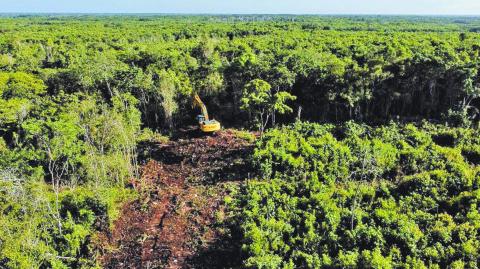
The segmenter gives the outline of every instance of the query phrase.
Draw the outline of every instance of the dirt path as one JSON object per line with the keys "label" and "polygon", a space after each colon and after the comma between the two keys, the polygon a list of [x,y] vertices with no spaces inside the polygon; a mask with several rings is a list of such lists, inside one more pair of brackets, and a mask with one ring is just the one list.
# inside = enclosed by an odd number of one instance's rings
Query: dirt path
{"label": "dirt path", "polygon": [[249,168],[244,159],[251,153],[251,144],[244,140],[236,137],[232,131],[224,131],[212,136],[191,137],[186,139],[178,139],[163,145],[149,146],[150,151],[147,155],[151,159],[142,167],[142,178],[132,184],[141,193],[140,198],[125,205],[119,218],[114,224],[114,228],[111,234],[103,235],[108,243],[101,247],[104,254],[100,260],[106,268],[234,268],[238,266],[240,257],[238,244],[234,243],[235,232],[226,226],[224,198],[228,193],[229,186],[238,184],[248,176]]}

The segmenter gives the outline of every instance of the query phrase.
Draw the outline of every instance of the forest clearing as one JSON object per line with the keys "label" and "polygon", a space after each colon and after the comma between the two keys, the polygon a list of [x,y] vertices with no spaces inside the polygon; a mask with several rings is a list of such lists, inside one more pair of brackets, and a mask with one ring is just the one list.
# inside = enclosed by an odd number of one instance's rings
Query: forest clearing
{"label": "forest clearing", "polygon": [[256,268],[260,269],[327,268],[478,268],[480,258],[480,18],[475,16],[273,15],[115,15],[55,14],[49,15],[3,14],[0,18],[0,268]]}
{"label": "forest clearing", "polygon": [[238,188],[239,181],[248,177],[249,163],[244,162],[252,147],[251,142],[235,137],[234,132],[226,130],[213,136],[182,139],[153,148],[152,159],[143,167],[140,181],[132,183],[141,194],[139,199],[125,205],[121,216],[115,223],[111,238],[103,242],[111,241],[115,250],[105,255],[104,260],[106,268],[155,268],[164,266],[168,268],[223,268],[229,264],[239,266],[240,245],[232,240],[230,228],[223,218],[227,218],[224,200],[231,188]]}

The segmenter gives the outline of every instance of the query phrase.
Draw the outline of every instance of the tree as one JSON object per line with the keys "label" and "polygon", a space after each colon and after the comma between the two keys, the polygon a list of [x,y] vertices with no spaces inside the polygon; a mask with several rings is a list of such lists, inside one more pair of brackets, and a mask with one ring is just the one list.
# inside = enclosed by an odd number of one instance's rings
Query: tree
{"label": "tree", "polygon": [[159,95],[162,99],[161,104],[163,110],[164,118],[164,123],[169,129],[173,128],[173,115],[178,109],[178,105],[175,99],[177,94],[177,91],[175,83],[175,74],[164,70],[159,72],[159,80],[158,91]]}
{"label": "tree", "polygon": [[286,91],[279,91],[273,94],[271,90],[271,86],[267,81],[256,79],[248,83],[244,88],[241,101],[242,103],[241,109],[251,112],[257,116],[257,120],[262,134],[267,125],[272,114],[276,112],[282,114],[291,113],[293,110],[286,103],[291,100],[295,100],[297,98]]}
{"label": "tree", "polygon": [[34,119],[27,120],[22,126],[25,130],[28,136],[35,140],[39,141],[39,148],[43,151],[45,166],[50,179],[50,183],[55,194],[55,215],[60,233],[62,233],[62,229],[61,218],[59,210],[59,197],[62,186],[71,185],[75,184],[75,170],[79,161],[79,157],[81,153],[83,144],[79,138],[81,134],[81,128],[77,125],[78,119],[78,115],[72,110],[59,112],[55,119],[46,121]]}
{"label": "tree", "polygon": [[[290,90],[294,84],[295,80],[295,74],[283,66],[279,66],[281,67],[276,67],[271,70],[270,79],[272,87],[275,93],[282,91]],[[272,126],[274,126],[276,122],[275,111],[277,110],[273,110],[271,116],[272,122]],[[280,114],[284,114],[287,112],[280,106],[278,111]],[[285,94],[281,94],[280,98],[289,98]],[[289,100],[285,100],[285,102],[287,101]],[[282,92],[285,93],[287,92]]]}
{"label": "tree", "polygon": [[463,99],[461,103],[461,109],[464,111],[474,110],[474,115],[472,116],[473,118],[477,116],[479,112],[478,108],[475,107],[471,105],[473,101],[474,100],[480,97],[480,87],[478,81],[476,81],[477,73],[478,71],[475,69],[467,69],[466,73],[466,77],[463,82],[463,89],[464,95]]}
{"label": "tree", "polygon": [[79,118],[77,125],[81,127],[85,146],[80,157],[83,171],[81,176],[84,181],[93,181],[96,186],[123,185],[126,179],[137,176],[136,151],[136,139],[140,129],[140,113],[136,107],[138,101],[131,95],[127,93],[114,96],[112,106],[102,102],[92,96],[82,97],[85,99],[78,103],[78,108]]}

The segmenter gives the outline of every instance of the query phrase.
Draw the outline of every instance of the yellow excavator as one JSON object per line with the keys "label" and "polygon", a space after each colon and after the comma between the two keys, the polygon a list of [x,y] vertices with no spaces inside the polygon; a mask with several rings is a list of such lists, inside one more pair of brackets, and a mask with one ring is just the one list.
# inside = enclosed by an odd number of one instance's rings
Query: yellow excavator
{"label": "yellow excavator", "polygon": [[208,112],[206,107],[202,100],[200,98],[198,94],[194,94],[193,97],[193,104],[201,109],[202,113],[202,114],[197,116],[197,118],[199,125],[201,131],[205,133],[213,133],[220,130],[221,126],[220,122],[217,121],[213,119],[211,121],[209,118]]}

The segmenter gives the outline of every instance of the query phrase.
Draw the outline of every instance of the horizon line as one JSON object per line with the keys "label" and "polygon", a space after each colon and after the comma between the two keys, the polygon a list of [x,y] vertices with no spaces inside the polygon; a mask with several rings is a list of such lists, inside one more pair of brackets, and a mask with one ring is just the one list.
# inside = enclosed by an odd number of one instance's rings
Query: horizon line
{"label": "horizon line", "polygon": [[193,13],[185,12],[69,12],[71,11],[63,12],[12,12],[0,12],[1,15],[149,15],[176,16],[180,15],[195,16],[228,16],[247,15],[292,16],[416,16],[439,17],[480,17],[480,14],[440,14],[418,13],[405,14],[385,13],[220,13],[214,12],[210,13],[206,12]]}

